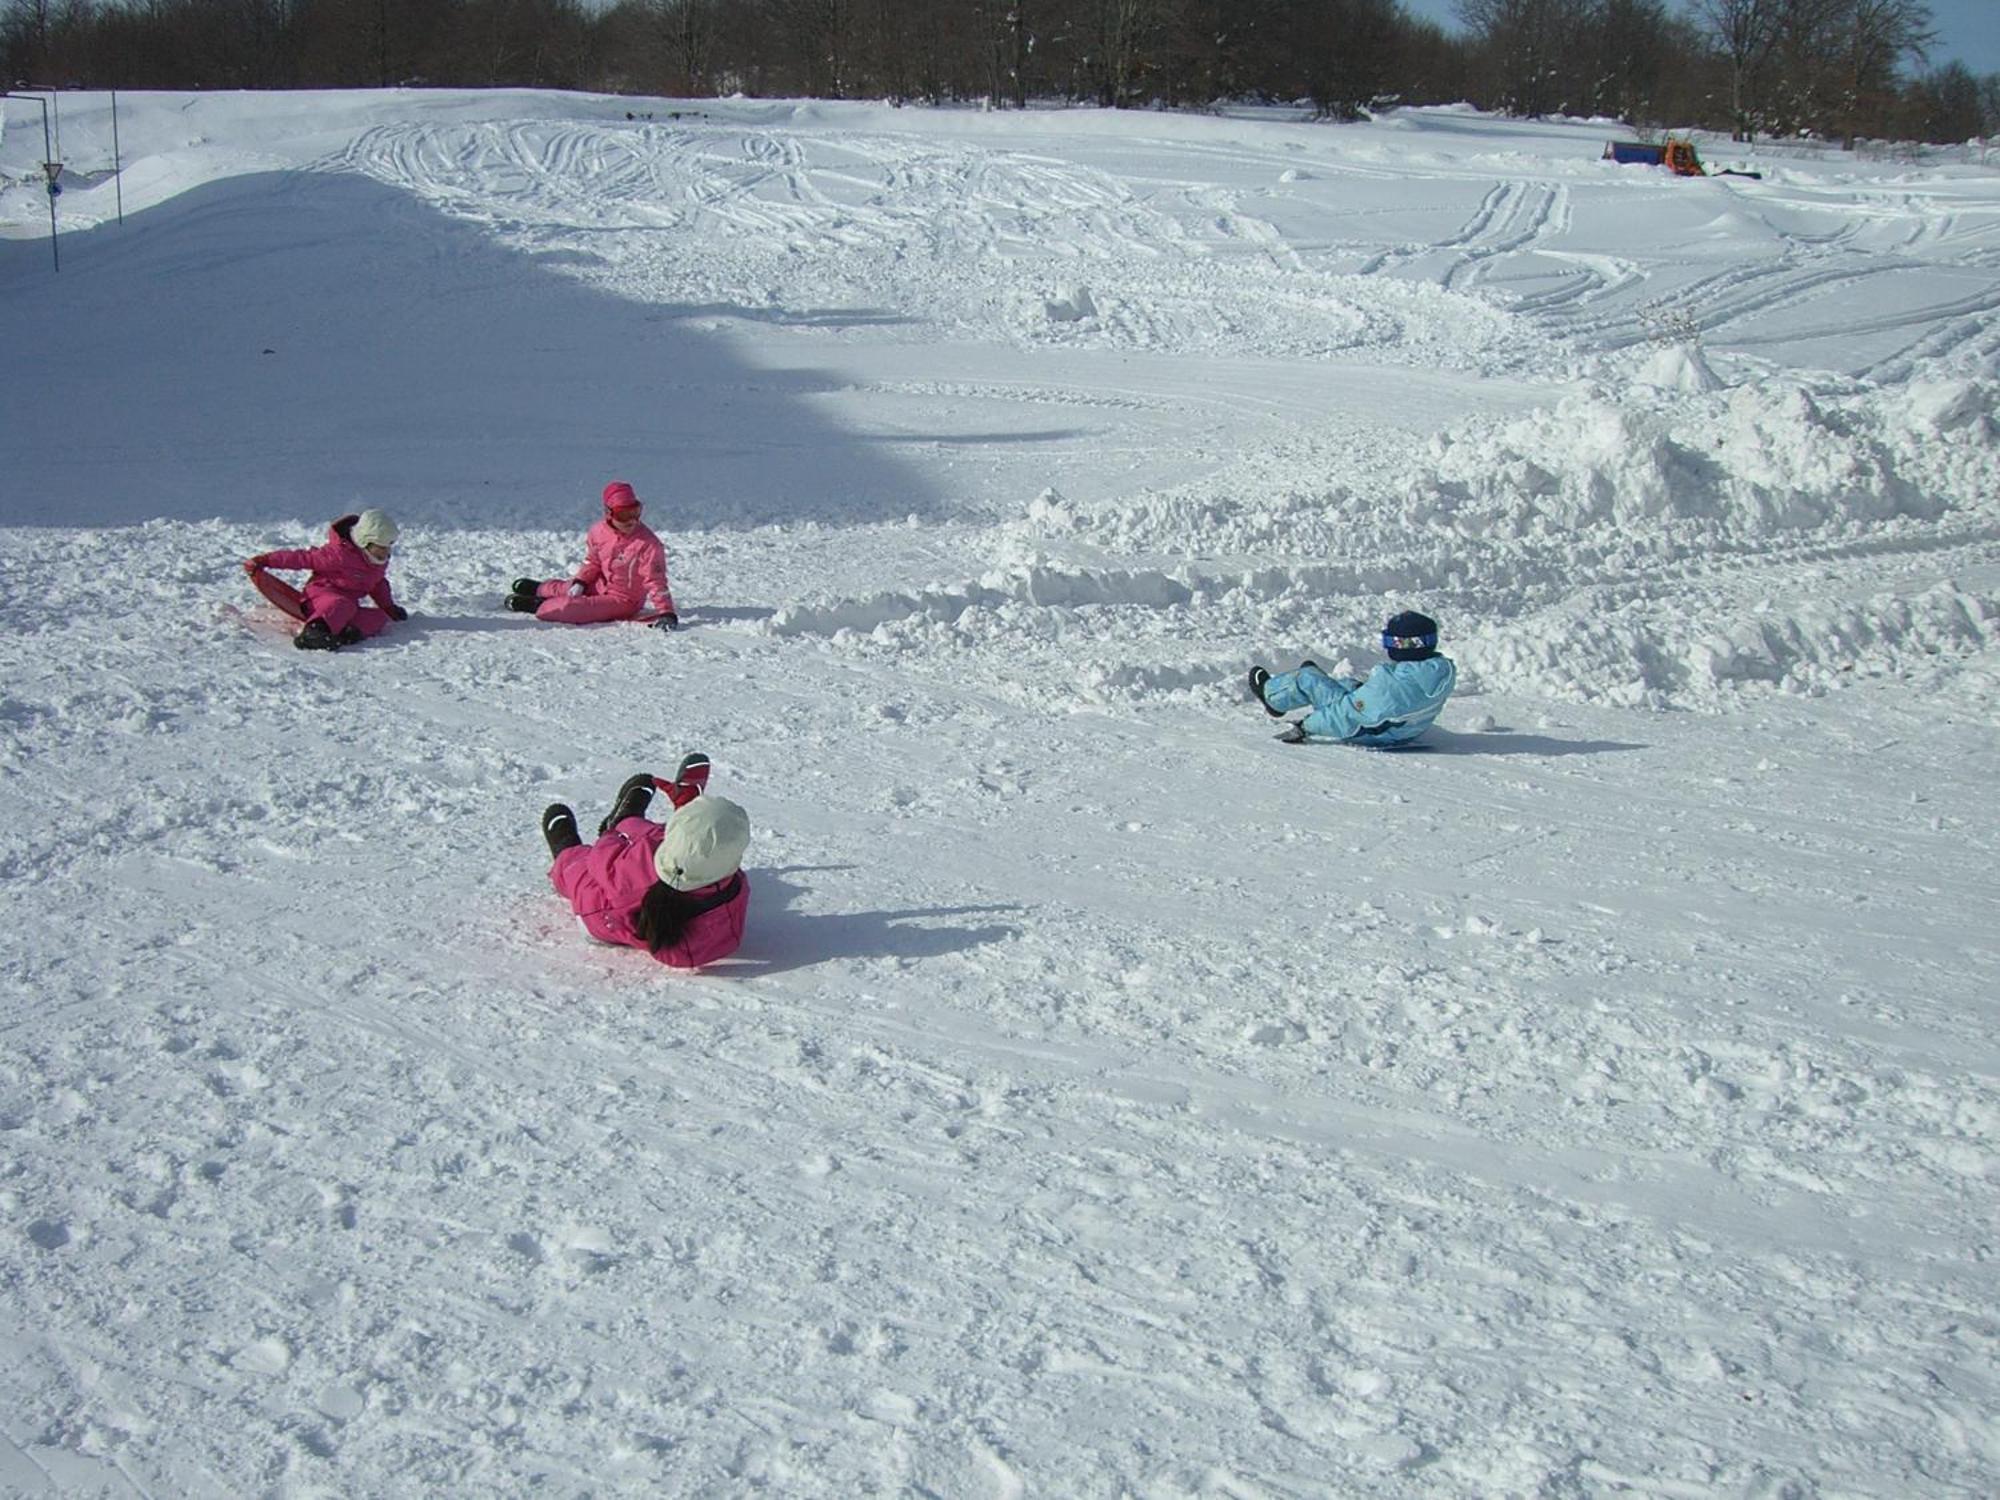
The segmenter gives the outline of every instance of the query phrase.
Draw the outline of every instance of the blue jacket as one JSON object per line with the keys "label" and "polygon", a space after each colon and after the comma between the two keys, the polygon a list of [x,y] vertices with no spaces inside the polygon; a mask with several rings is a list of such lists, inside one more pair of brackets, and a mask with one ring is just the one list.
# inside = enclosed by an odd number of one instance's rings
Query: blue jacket
{"label": "blue jacket", "polygon": [[1378,745],[1402,744],[1418,738],[1431,726],[1455,685],[1455,665],[1441,654],[1419,661],[1392,661],[1376,666],[1364,683],[1351,678],[1333,678],[1313,664],[1270,678],[1263,689],[1266,703],[1279,714],[1307,706],[1312,710],[1302,722],[1310,738]]}

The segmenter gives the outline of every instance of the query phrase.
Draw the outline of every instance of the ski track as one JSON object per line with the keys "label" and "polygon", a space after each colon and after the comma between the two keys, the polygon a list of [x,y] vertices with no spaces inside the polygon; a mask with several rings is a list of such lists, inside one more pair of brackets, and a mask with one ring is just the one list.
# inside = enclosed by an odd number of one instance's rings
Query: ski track
{"label": "ski track", "polygon": [[[431,526],[411,492],[395,577],[411,622],[354,651],[302,657],[235,560],[307,539],[352,498],[332,479],[228,514],[0,531],[0,859],[10,936],[0,955],[0,1494],[1330,1495],[1986,1494],[2000,1475],[1991,1253],[1997,1133],[1991,788],[2000,715],[2000,297],[1947,290],[2000,259],[1990,188],[1810,178],[1658,185],[1583,156],[1594,131],[1418,112],[1408,141],[1255,124],[718,103],[697,122],[622,121],[624,101],[341,103],[264,206],[233,205],[226,279],[308,178],[365,176],[530,253],[511,294],[550,271],[621,298],[637,341],[672,307],[755,355],[656,394],[748,399],[810,369],[943,498],[906,522],[801,493],[794,515],[748,523],[659,486],[684,630],[552,630],[495,609],[506,572],[573,556],[581,521],[503,489]],[[754,818],[750,938],[737,960],[688,976],[585,942],[542,878],[541,805],[567,799],[589,827],[623,776],[695,747]],[[1442,617],[1463,685],[1425,751],[1291,749],[1243,697],[1248,663],[1366,666],[1385,605],[1415,597]],[[72,394],[164,357],[98,328],[87,258],[68,306],[0,312],[24,348],[74,326],[87,351],[47,377]],[[167,439],[132,405],[91,452],[23,449],[21,483],[112,482]],[[1069,428],[1099,470],[1146,452],[1187,474],[1062,492],[1035,444]],[[223,471],[243,493],[318,454],[251,430]],[[1035,409],[1029,444],[939,442],[1012,404]],[[415,416],[471,472],[480,440],[449,402]],[[226,131],[222,100],[173,108],[176,132]],[[797,477],[779,426],[731,436]],[[1835,311],[1915,278],[1922,288],[1880,314]],[[552,426],[593,428],[582,376]],[[222,243],[175,250],[190,287]],[[1799,352],[1850,337],[1839,374]]]}
{"label": "ski track", "polygon": [[[1623,258],[1573,254],[1564,245],[1631,198],[1624,181],[1504,179],[1491,183],[1459,229],[1422,244],[1383,247],[1357,263],[1353,276],[1315,269],[1264,216],[1245,212],[1243,188],[1120,183],[1109,173],[1031,154],[907,137],[851,137],[833,143],[794,132],[743,132],[726,127],[502,122],[474,127],[384,126],[361,135],[335,161],[551,249],[573,245],[624,293],[655,300],[762,302],[779,284],[809,285],[817,269],[796,262],[859,257],[893,283],[895,305],[998,335],[1040,342],[1054,332],[1032,313],[1067,278],[1093,282],[1107,313],[1096,335],[1131,348],[1278,348],[1305,354],[1361,349],[1391,359],[1442,312],[1379,305],[1389,287],[1410,282],[1452,295],[1490,290],[1551,342],[1571,350],[1608,353],[1655,339],[1662,318],[1685,316],[1714,347],[1746,350],[1811,344],[1851,333],[1915,334],[1943,319],[1991,313],[1999,299],[1984,290],[1866,319],[1840,318],[1757,333],[1758,322],[1835,293],[1865,306],[1876,288],[1936,260],[1981,266],[2000,253],[1992,215],[1953,215],[1940,226],[1929,203],[1891,196],[1871,206],[1876,228],[1848,219],[1823,231],[1801,227],[1830,215],[1814,196],[1761,185],[1675,184],[1676,192],[1738,195],[1766,229],[1774,253],[1753,266],[1675,277],[1671,261],[1637,276]],[[721,261],[658,256],[644,234],[605,244],[610,229],[670,230],[703,238],[741,236]],[[1286,160],[1238,151],[1185,151],[1181,160],[1223,170],[1280,172]],[[1341,163],[1329,175],[1381,182],[1395,175]],[[1204,273],[1218,254],[1232,256],[1228,278]],[[1258,285],[1254,301],[1232,284],[1248,276]],[[1241,261],[1236,246],[1256,247],[1258,261]]]}

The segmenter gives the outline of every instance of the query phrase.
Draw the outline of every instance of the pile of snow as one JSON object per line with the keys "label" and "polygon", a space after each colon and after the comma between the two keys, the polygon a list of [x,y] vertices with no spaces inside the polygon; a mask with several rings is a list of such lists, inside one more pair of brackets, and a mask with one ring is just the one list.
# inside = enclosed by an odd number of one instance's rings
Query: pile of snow
{"label": "pile of snow", "polygon": [[[1901,518],[1931,521],[1966,502],[1929,484],[1926,422],[1909,410],[1885,409],[1872,392],[1816,393],[1807,383],[1775,378],[1722,390],[1661,392],[1648,382],[1618,390],[1600,387],[1501,427],[1441,439],[1425,474],[1413,482],[1406,517],[1413,524],[1446,527],[1468,537],[1561,535],[1591,555],[1635,548],[1674,553],[1735,538],[1759,538],[1809,531],[1850,534]],[[1990,423],[1978,435],[1988,467],[1998,472]],[[1968,405],[1991,404],[1991,390],[1962,397]]]}
{"label": "pile of snow", "polygon": [[1045,302],[1046,315],[1052,322],[1069,323],[1094,318],[1099,314],[1096,304],[1088,287],[1076,286],[1067,295]]}
{"label": "pile of snow", "polygon": [[1495,689],[1537,684],[1560,696],[1639,707],[1721,707],[1723,690],[1754,683],[1815,695],[1857,680],[1915,680],[1927,691],[1953,691],[1949,679],[1970,669],[1975,675],[1959,696],[1965,708],[1991,698],[1975,673],[1992,671],[1992,653],[2000,643],[2000,600],[1992,590],[1973,594],[1948,581],[1913,595],[1884,593],[1853,601],[1798,598],[1744,602],[1733,598],[1636,602],[1586,618],[1566,617],[1567,611],[1535,611],[1502,630],[1482,626],[1459,654],[1478,682]]}
{"label": "pile of snow", "polygon": [[1637,384],[1649,385],[1666,391],[1693,394],[1704,394],[1721,389],[1725,383],[1713,369],[1697,344],[1671,344],[1661,348],[1634,373],[1632,378]]}

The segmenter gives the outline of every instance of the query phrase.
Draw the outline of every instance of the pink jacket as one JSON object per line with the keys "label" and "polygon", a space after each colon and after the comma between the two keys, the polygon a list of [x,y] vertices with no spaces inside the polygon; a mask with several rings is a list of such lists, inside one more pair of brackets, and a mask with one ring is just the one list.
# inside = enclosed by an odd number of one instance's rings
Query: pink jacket
{"label": "pink jacket", "polygon": [[249,560],[265,568],[285,570],[308,570],[312,573],[302,591],[310,609],[316,596],[337,595],[356,601],[369,596],[386,612],[396,607],[387,578],[387,564],[377,564],[348,534],[359,515],[346,515],[330,523],[326,544],[308,549],[285,549],[259,554]]}
{"label": "pink jacket", "polygon": [[635,525],[630,533],[622,536],[607,521],[601,520],[590,527],[586,540],[587,558],[573,578],[592,594],[610,594],[629,600],[642,617],[675,611],[666,570],[666,551],[658,536],[642,523]]}
{"label": "pink jacket", "polygon": [[[626,818],[592,844],[566,849],[549,870],[553,887],[568,900],[590,935],[601,942],[646,948],[633,926],[639,903],[658,878],[654,864],[655,853],[665,833],[664,825],[642,817]],[[748,878],[740,872],[728,880],[685,893],[696,902],[719,895],[733,880],[736,890],[727,900],[694,917],[680,941],[652,956],[674,968],[695,968],[734,953],[741,944],[748,902]]]}

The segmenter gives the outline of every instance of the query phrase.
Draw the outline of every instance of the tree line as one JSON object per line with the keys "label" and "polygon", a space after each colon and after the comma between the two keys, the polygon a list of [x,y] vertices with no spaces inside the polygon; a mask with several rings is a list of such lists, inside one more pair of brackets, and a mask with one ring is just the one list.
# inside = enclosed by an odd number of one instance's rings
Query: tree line
{"label": "tree line", "polygon": [[1618,117],[1632,126],[1728,129],[1740,140],[1771,134],[1957,142],[2000,133],[2000,73],[1977,77],[1957,62],[1927,67],[1931,16],[1924,0],[1458,0],[1460,32],[1414,17],[1395,0],[622,0],[608,7],[577,0],[0,0],[0,69],[14,86],[241,90],[389,86],[538,87],[691,98],[746,94],[1021,106],[1045,100],[1123,108],[1203,108],[1225,100],[1308,101],[1321,116],[1349,120],[1390,104],[1461,102],[1521,116],[1564,114]]}

